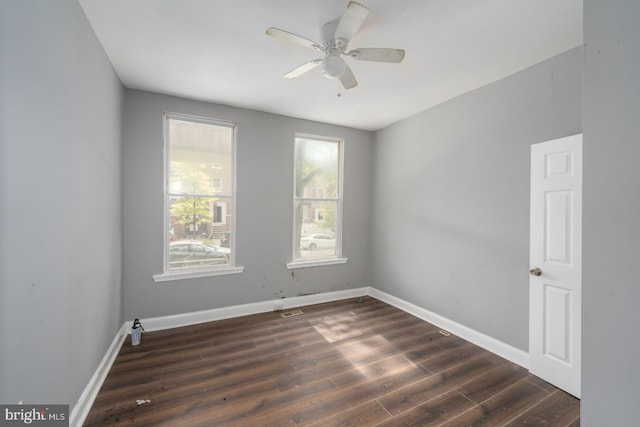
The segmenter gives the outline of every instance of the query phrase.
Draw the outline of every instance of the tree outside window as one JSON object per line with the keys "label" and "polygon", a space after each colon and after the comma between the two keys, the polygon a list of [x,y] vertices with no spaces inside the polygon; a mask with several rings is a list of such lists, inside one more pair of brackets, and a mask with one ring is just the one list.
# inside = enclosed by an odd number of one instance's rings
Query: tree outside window
{"label": "tree outside window", "polygon": [[314,137],[296,136],[295,144],[294,237],[293,260],[333,258],[339,257],[341,252],[340,238],[341,224],[341,172],[342,140]]}
{"label": "tree outside window", "polygon": [[234,166],[235,125],[208,119],[168,113],[165,117],[165,134],[167,151],[166,222],[168,233],[165,250],[165,271],[180,269],[199,268],[214,268],[221,265],[233,265],[233,244]]}

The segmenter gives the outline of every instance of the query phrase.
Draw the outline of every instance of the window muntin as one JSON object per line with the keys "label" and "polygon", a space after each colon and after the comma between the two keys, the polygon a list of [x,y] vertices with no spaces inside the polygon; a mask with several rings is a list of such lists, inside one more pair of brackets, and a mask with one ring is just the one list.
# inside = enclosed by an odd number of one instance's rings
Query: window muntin
{"label": "window muntin", "polygon": [[166,113],[165,118],[166,182],[165,201],[165,245],[164,268],[165,272],[212,270],[234,266],[235,164],[236,126],[232,123],[197,117],[171,113]]}
{"label": "window muntin", "polygon": [[303,135],[297,135],[295,139],[294,225],[293,261],[300,261],[334,259],[341,257],[342,173],[343,140]]}

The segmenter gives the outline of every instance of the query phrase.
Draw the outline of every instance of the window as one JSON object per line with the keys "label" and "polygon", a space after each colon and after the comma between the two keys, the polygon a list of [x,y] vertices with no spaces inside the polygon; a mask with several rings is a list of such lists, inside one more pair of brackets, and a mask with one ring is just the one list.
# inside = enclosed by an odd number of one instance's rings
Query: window
{"label": "window", "polygon": [[304,135],[297,135],[295,139],[294,194],[294,226],[293,261],[286,266],[292,268],[347,262],[341,256],[342,188],[343,140]]}
{"label": "window", "polygon": [[218,177],[212,177],[212,188],[213,192],[217,193],[221,193],[222,191],[222,178]]}
{"label": "window", "polygon": [[153,276],[156,281],[239,272],[242,270],[234,268],[235,166],[236,125],[232,123],[178,114],[168,113],[164,116],[165,136],[165,222],[164,275]]}

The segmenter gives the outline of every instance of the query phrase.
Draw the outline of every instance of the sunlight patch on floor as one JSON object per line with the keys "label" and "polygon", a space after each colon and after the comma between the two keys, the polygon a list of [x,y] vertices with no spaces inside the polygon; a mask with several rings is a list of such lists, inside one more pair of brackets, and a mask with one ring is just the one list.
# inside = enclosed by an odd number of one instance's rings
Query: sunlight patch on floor
{"label": "sunlight patch on floor", "polygon": [[359,336],[363,333],[361,329],[355,326],[358,321],[357,316],[352,312],[349,313],[324,317],[320,319],[313,325],[314,329],[330,343]]}
{"label": "sunlight patch on floor", "polygon": [[415,369],[416,365],[403,355],[399,357],[391,356],[385,360],[384,364],[371,363],[372,360],[378,360],[376,354],[392,345],[388,340],[378,334],[356,341],[349,341],[350,338],[359,337],[369,332],[367,328],[361,328],[356,326],[360,321],[354,312],[343,314],[323,317],[312,326],[328,343],[335,343],[339,341],[345,341],[336,344],[336,348],[349,363],[366,379],[378,377],[382,374],[399,374],[410,369]]}

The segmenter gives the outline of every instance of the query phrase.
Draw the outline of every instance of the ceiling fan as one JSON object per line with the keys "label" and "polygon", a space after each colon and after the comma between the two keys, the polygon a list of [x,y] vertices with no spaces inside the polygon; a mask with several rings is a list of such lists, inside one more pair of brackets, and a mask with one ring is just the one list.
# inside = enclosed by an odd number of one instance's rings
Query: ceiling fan
{"label": "ceiling fan", "polygon": [[357,81],[351,69],[342,57],[344,55],[358,60],[393,63],[400,63],[405,55],[405,51],[401,49],[377,48],[359,48],[347,52],[347,47],[352,38],[358,31],[368,15],[369,9],[363,5],[350,0],[343,15],[325,24],[322,29],[323,43],[319,43],[301,36],[273,27],[267,29],[266,34],[286,42],[316,50],[325,54],[323,58],[315,59],[299,66],[283,76],[283,78],[290,79],[296,78],[320,65],[325,76],[332,79],[339,79],[344,89],[350,89],[358,85]]}

